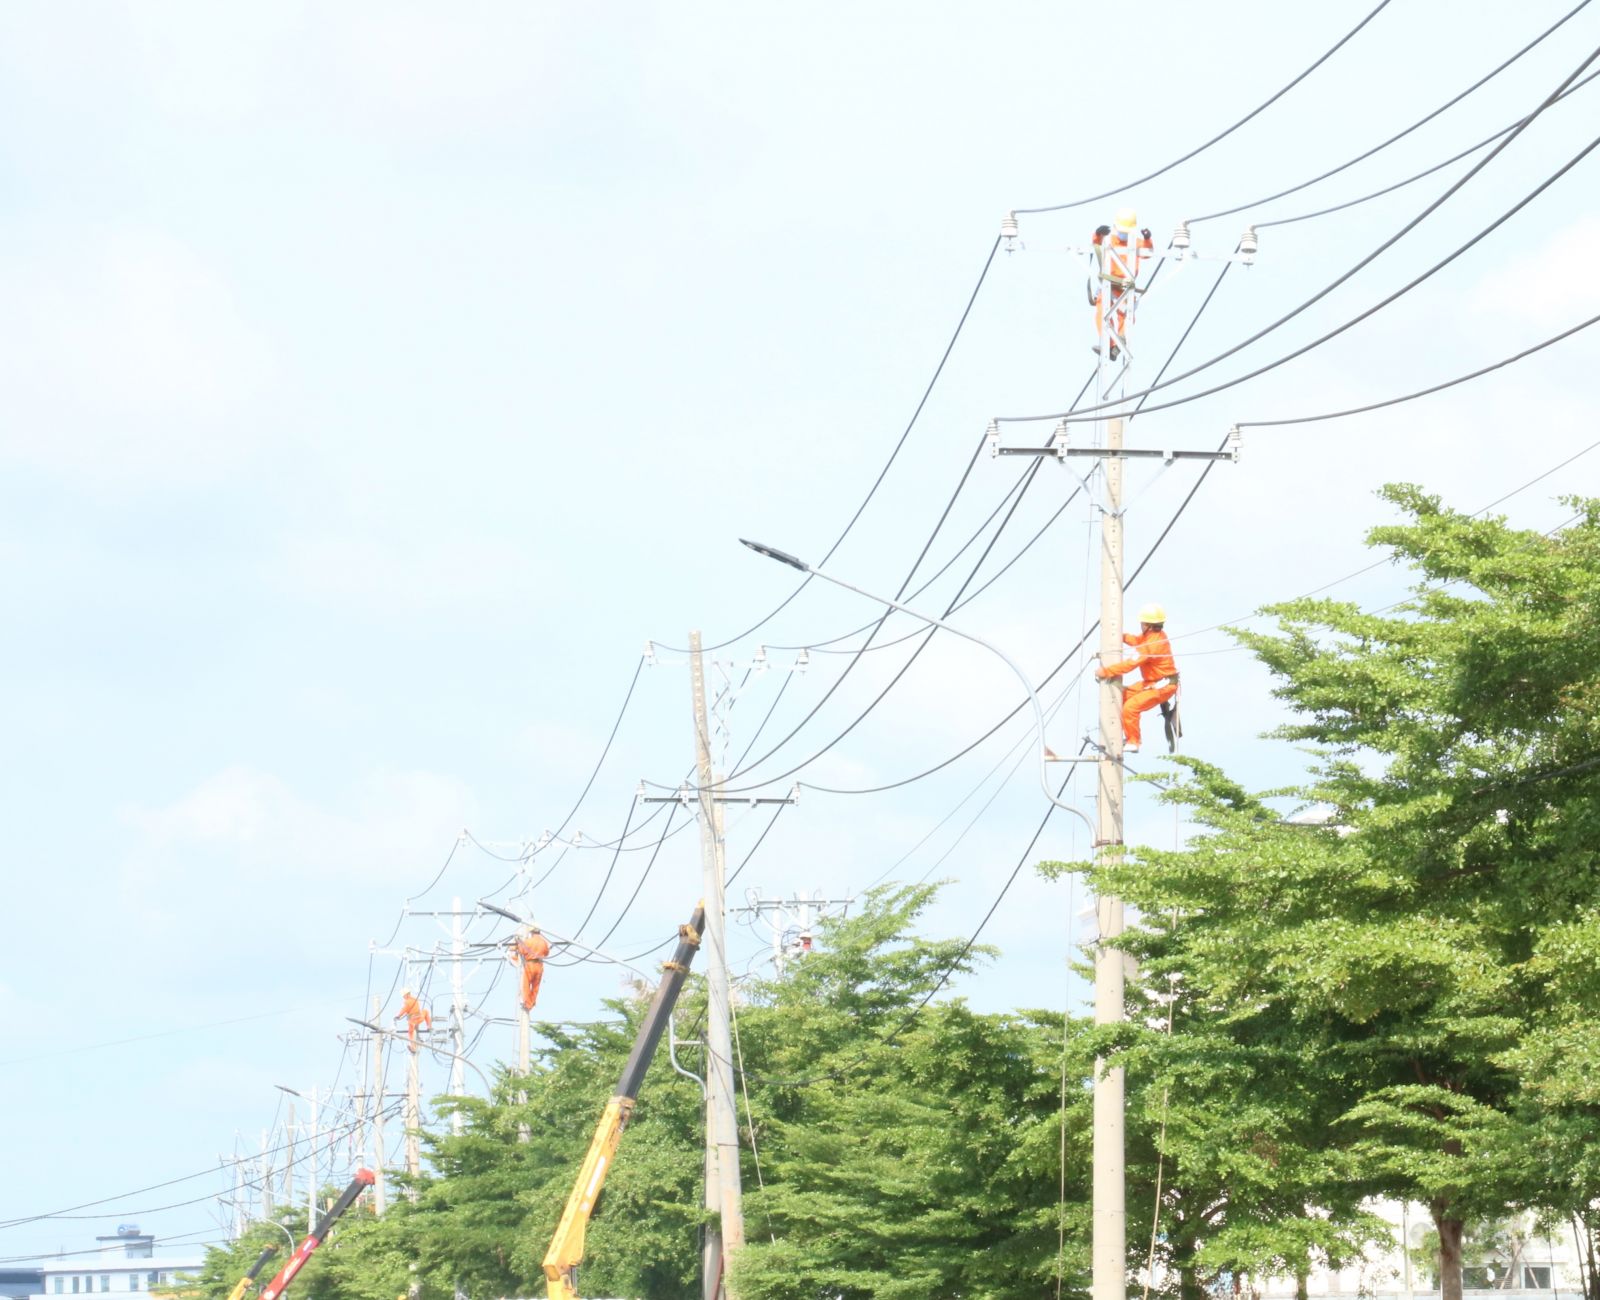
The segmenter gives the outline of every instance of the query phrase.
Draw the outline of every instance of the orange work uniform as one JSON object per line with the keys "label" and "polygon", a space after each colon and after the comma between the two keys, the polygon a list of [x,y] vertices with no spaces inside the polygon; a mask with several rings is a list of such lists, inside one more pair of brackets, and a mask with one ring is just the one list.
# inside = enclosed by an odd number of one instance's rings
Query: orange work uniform
{"label": "orange work uniform", "polygon": [[[1127,309],[1122,305],[1125,294],[1135,285],[1144,254],[1153,252],[1152,236],[1147,228],[1137,232],[1114,230],[1108,226],[1101,226],[1095,232],[1093,242],[1100,280],[1109,288],[1109,293],[1096,293],[1094,300],[1096,337],[1102,337],[1107,296],[1113,312],[1113,328],[1118,339],[1126,341]],[[1117,356],[1114,343],[1111,357]]]}
{"label": "orange work uniform", "polygon": [[431,1012],[421,1006],[414,995],[408,993],[404,995],[401,1009],[394,1019],[405,1019],[408,1023],[408,1039],[415,1043],[419,1026],[431,1030],[432,1022]]}
{"label": "orange work uniform", "polygon": [[1167,635],[1161,627],[1134,634],[1124,634],[1124,643],[1138,651],[1134,657],[1105,666],[1095,675],[1102,680],[1121,677],[1137,668],[1141,675],[1140,685],[1124,692],[1121,714],[1125,744],[1141,744],[1140,714],[1169,701],[1178,691],[1178,675]]}
{"label": "orange work uniform", "polygon": [[541,933],[534,933],[516,940],[514,955],[521,963],[521,1005],[525,1011],[531,1011],[536,1003],[544,969],[544,960],[552,950],[549,942]]}

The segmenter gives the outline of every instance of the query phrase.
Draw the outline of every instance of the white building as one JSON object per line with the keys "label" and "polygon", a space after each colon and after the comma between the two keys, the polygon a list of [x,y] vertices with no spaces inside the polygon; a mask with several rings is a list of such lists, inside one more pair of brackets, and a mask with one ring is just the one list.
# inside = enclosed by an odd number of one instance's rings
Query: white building
{"label": "white building", "polygon": [[[1509,1220],[1492,1243],[1464,1243],[1464,1292],[1476,1300],[1515,1300],[1556,1300],[1584,1295],[1575,1244],[1570,1231],[1545,1236],[1533,1233],[1528,1215]],[[1389,1249],[1369,1251],[1367,1259],[1342,1271],[1318,1269],[1306,1280],[1310,1297],[1360,1297],[1364,1300],[1425,1300],[1440,1295],[1432,1269],[1411,1258],[1433,1231],[1433,1223],[1425,1207],[1378,1200],[1366,1207],[1394,1226],[1393,1244]],[[1267,1280],[1254,1289],[1264,1300],[1291,1300],[1297,1294],[1293,1278]]]}
{"label": "white building", "polygon": [[185,1276],[198,1272],[203,1260],[203,1252],[155,1253],[155,1239],[131,1224],[118,1226],[117,1234],[95,1238],[101,1245],[93,1251],[69,1252],[39,1260],[44,1296],[49,1300],[59,1297],[112,1292],[157,1293],[168,1290]]}

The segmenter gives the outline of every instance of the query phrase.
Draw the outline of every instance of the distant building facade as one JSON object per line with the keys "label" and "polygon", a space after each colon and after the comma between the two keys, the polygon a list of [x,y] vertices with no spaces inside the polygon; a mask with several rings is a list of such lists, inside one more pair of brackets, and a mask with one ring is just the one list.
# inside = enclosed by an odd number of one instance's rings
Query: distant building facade
{"label": "distant building facade", "polygon": [[199,1270],[203,1262],[203,1252],[157,1252],[154,1236],[140,1232],[136,1224],[120,1225],[115,1234],[95,1238],[101,1245],[92,1251],[65,1252],[58,1256],[41,1258],[38,1269],[30,1270],[38,1280],[32,1291],[22,1293],[6,1291],[0,1294],[41,1296],[48,1300],[60,1297],[110,1293],[156,1293],[165,1292]]}

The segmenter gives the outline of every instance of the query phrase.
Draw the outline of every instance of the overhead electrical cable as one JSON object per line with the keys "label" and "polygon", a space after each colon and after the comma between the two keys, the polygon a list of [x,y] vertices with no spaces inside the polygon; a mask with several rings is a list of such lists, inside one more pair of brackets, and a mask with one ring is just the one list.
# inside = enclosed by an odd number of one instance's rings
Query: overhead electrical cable
{"label": "overhead electrical cable", "polygon": [[1337,42],[1294,78],[1247,114],[1222,131],[1174,160],[1143,176],[1097,194],[1063,203],[1031,208],[1016,208],[1015,215],[1031,215],[1061,211],[1082,206],[1111,197],[1163,175],[1217,144],[1251,121],[1303,81],[1347,43],[1387,6],[1390,0],[1383,0]]}
{"label": "overhead electrical cable", "polygon": [[[1079,423],[1114,417],[1119,413],[1109,409],[1134,398],[1143,398],[1195,376],[1253,344],[1303,313],[1359,273],[1428,217],[1486,167],[1531,125],[1596,58],[1600,58],[1600,46],[1590,52],[1572,73],[1495,148],[1412,219],[1329,284],[1272,323],[1201,364],[1141,391],[1083,409],[1082,413],[1067,411],[1021,416],[997,417],[1001,424],[1053,420]],[[1321,336],[1270,363],[1232,379],[1174,400],[1148,407],[1153,412],[1185,404],[1247,382],[1313,350],[1381,311],[1463,255],[1550,187],[1600,145],[1599,136],[1505,212],[1451,252],[1385,298]]]}
{"label": "overhead electrical cable", "polygon": [[[599,889],[583,921],[570,937],[568,941],[577,941],[592,918],[605,892],[619,859],[621,850],[621,839],[626,839],[627,823],[625,823],[623,835],[617,842],[617,846]],[[638,806],[638,797],[636,793],[631,799],[628,816],[629,823]]]}
{"label": "overhead electrical cable", "polygon": [[603,948],[625,919],[638,897],[655,864],[677,808],[677,804],[668,804],[669,815],[661,836],[657,841],[655,849],[646,863],[633,892],[609,929],[595,944],[595,948]]}
{"label": "overhead electrical cable", "polygon": [[[871,713],[901,679],[938,629],[930,626],[923,635],[923,641],[884,688],[851,723],[825,746],[799,765],[755,785],[744,787],[718,787],[726,793],[741,793],[791,776],[820,757],[842,740]],[[1232,264],[1224,265],[1190,321],[1168,355],[1157,375],[1158,379],[1174,361],[1212,302]],[[871,790],[847,791],[805,783],[807,787],[835,793],[867,793],[894,788],[929,775],[959,758],[986,740],[1014,717],[1028,702],[1024,700],[992,729],[955,756],[907,780]],[[1013,502],[1011,509],[970,571],[966,580],[946,608],[942,617],[947,618],[963,605],[962,597],[999,539],[1022,498],[1020,493]],[[1170,532],[1172,527],[1198,489],[1197,482],[1161,535],[1124,585],[1128,587],[1138,575]],[[1096,622],[1073,649],[1039,685],[1040,690],[1062,670],[1093,633]],[[1048,522],[1053,522],[1078,495],[1082,488],[1076,488]],[[1044,533],[1042,528],[1027,545],[1031,546]],[[1081,400],[1087,390],[1087,383],[1080,391],[1075,401]],[[1041,457],[1032,468],[1036,471],[1043,462]],[[1004,567],[1008,568],[1020,557],[1020,553]],[[1206,472],[1217,462],[1208,460]],[[1206,475],[1202,473],[1199,482],[1203,482]],[[1133,410],[1136,415],[1139,409],[1137,404]]]}
{"label": "overhead electrical cable", "polygon": [[[859,1067],[871,1051],[892,1045],[916,1020],[921,1013],[946,985],[955,971],[970,954],[990,921],[1016,881],[1056,808],[1053,802],[1048,807],[1010,874],[978,925],[943,971],[934,985],[889,1033],[863,1049],[850,1061],[832,1070],[814,1075],[792,1078],[771,1077],[747,1071],[735,1065],[742,1077],[770,1086],[781,1087],[800,1087],[839,1078]],[[1057,790],[1056,799],[1063,797],[1075,774],[1070,773]]]}
{"label": "overhead electrical cable", "polygon": [[1541,43],[1588,5],[1591,0],[1579,0],[1578,4],[1493,69],[1438,107],[1387,139],[1353,158],[1317,176],[1281,191],[1253,201],[1188,219],[1191,225],[1235,214],[1291,195],[1328,179],[1370,158],[1413,133],[1474,93]]}
{"label": "overhead electrical cable", "polygon": [[[916,425],[942,373],[965,326],[1002,242],[1001,237],[996,236],[955,328],[928,383],[907,424],[867,494],[824,556],[824,564],[838,550],[855,526],[883,483]],[[744,639],[766,624],[798,596],[811,580],[809,574],[782,602],[757,622],[736,635],[702,649],[707,652],[718,650]],[[688,653],[687,648],[662,644],[667,649],[677,653]]]}
{"label": "overhead electrical cable", "polygon": [[1282,427],[1343,418],[1405,403],[1461,385],[1516,363],[1572,336],[1600,322],[1600,313],[1539,343],[1484,367],[1437,384],[1402,395],[1350,408],[1313,415],[1267,420],[1240,421],[1234,427],[1245,428]]}
{"label": "overhead electrical cable", "polygon": [[[1253,228],[1258,231],[1320,218],[1355,207],[1397,191],[1425,178],[1486,147],[1516,128],[1527,117],[1523,117],[1497,132],[1423,170],[1364,195],[1293,216],[1253,222]],[[1576,82],[1558,97],[1554,103],[1560,103],[1596,79],[1600,72],[1593,72]]]}

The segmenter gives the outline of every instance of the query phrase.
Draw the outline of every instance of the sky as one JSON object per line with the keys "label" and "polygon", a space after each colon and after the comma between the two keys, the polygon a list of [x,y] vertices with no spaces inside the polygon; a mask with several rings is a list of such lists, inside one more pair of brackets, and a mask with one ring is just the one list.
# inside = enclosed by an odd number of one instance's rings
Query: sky
{"label": "sky", "polygon": [[[869,652],[820,707],[877,607],[815,583],[761,626],[797,576],[738,546],[748,536],[819,562],[848,523],[909,423],[971,297],[971,312],[897,459],[826,569],[871,591],[915,590],[978,532],[1023,467],[974,452],[991,417],[1061,411],[1094,369],[1080,246],[1117,208],[1134,205],[1162,248],[1178,220],[1254,202],[1353,158],[1459,93],[1570,9],[1563,0],[1504,7],[1393,0],[1323,66],[1231,136],[1149,183],[1130,186],[1258,107],[1361,21],[1367,0],[1295,8],[1292,24],[1217,3],[1149,3],[1126,20],[1049,4],[697,5],[0,3],[0,586],[11,629],[0,650],[0,804],[11,845],[0,991],[6,1119],[0,1256],[78,1249],[129,1221],[184,1247],[219,1238],[231,1159],[282,1141],[288,1088],[336,1096],[321,1119],[343,1125],[364,1058],[345,1017],[396,1013],[404,952],[448,943],[451,902],[493,897],[549,926],[630,958],[667,938],[700,896],[700,850],[688,817],[634,801],[641,780],[671,789],[693,763],[687,636],[704,632],[713,686],[731,685],[718,761],[760,760],[732,787],[774,798],[803,782],[729,895],[859,897],[876,881],[946,880],[924,931],[967,936],[1016,873],[981,937],[997,954],[951,991],[986,1009],[1080,1005],[1067,954],[1089,935],[1077,886],[1037,878],[1032,863],[1087,852],[1077,819],[1044,814],[1023,716],[938,774],[878,795],[823,794],[899,782],[965,748],[1018,702],[1018,686],[998,659],[942,635],[847,734],[919,642]],[[1219,628],[1372,564],[1364,532],[1396,517],[1375,490],[1403,480],[1477,511],[1589,445],[1600,339],[1584,334],[1467,386],[1360,418],[1246,431],[1240,463],[1216,466],[1128,596],[1165,603],[1184,681],[1185,748],[1259,788],[1292,781],[1306,756],[1263,735],[1285,719],[1267,674]],[[1585,10],[1478,92],[1378,155],[1304,192],[1191,227],[1199,260],[1165,268],[1139,311],[1129,382],[1151,380],[1217,285],[1169,375],[1212,359],[1296,308],[1373,253],[1371,263],[1263,339],[1170,390],[1181,397],[1275,360],[1348,321],[1478,234],[1591,143],[1594,88],[1554,106],[1416,229],[1399,236],[1474,160],[1332,216],[1262,230],[1256,265],[1220,270],[1245,225],[1322,209],[1403,179],[1521,119],[1600,45],[1600,16]],[[1233,423],[1335,411],[1415,390],[1504,358],[1592,315],[1600,270],[1600,159],[1588,157],[1439,273],[1359,325],[1260,377],[1130,423],[1129,446],[1213,449]],[[1097,516],[1084,498],[955,619],[1042,677],[1095,618]],[[513,978],[492,952],[464,975],[474,1064],[489,1071],[512,1051]],[[1144,556],[1196,481],[1195,465],[1140,462],[1126,476],[1128,555]],[[593,962],[549,970],[537,1012],[553,1021],[604,1018],[626,968]],[[1600,493],[1600,455],[1582,456],[1495,507],[1520,528],[1559,525],[1562,495]],[[995,574],[1069,497],[1072,475],[1046,464],[973,583]],[[1096,715],[1079,656],[1046,693],[1054,748],[1074,749]],[[1328,591],[1372,608],[1404,597],[1407,573],[1384,563]],[[1168,845],[1185,830],[1142,789],[1129,796],[1129,840]],[[736,911],[729,939],[736,972],[763,973],[771,932]],[[743,862],[774,811],[728,808],[729,867]],[[993,533],[992,526],[918,600],[941,614]],[[1004,214],[1107,192],[1105,200],[1021,219],[1019,240],[990,257]],[[420,959],[408,976],[443,1013],[450,972]],[[345,1140],[317,1169],[341,1184],[360,1155]],[[510,923],[476,916],[468,941],[503,939]],[[559,843],[516,861],[571,812],[593,778]],[[1006,426],[1007,443],[1044,442],[1047,424]],[[448,1062],[425,1061],[423,1092],[443,1092]]]}

